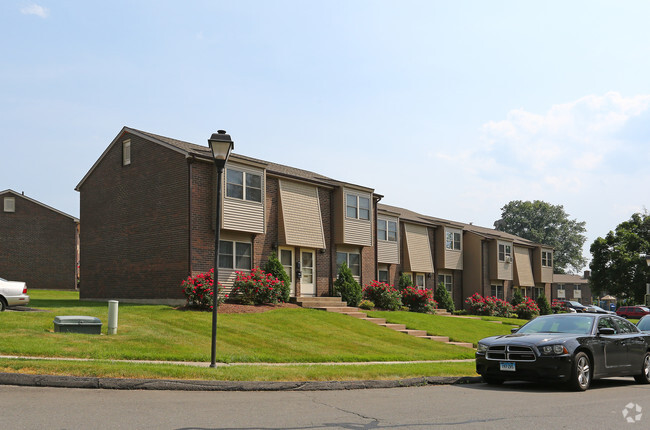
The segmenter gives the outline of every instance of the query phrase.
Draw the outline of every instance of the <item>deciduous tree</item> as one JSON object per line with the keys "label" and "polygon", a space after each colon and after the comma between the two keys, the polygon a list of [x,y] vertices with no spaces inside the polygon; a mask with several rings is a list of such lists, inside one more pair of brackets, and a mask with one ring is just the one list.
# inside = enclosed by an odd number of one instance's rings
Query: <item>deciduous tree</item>
{"label": "deciduous tree", "polygon": [[582,248],[586,240],[585,231],[585,222],[569,219],[569,215],[564,210],[563,205],[554,205],[540,200],[530,201],[515,200],[510,202],[501,208],[502,212],[502,218],[494,223],[496,229],[524,238],[536,243],[546,245],[554,248],[554,273],[565,273],[570,269],[575,272],[580,272],[586,264],[586,260],[582,254]]}

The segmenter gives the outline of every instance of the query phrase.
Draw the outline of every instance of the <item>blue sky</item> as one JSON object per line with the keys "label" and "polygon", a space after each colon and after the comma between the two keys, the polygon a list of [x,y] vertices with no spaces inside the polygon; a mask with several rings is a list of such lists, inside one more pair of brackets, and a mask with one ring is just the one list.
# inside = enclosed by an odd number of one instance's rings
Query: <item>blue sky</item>
{"label": "blue sky", "polygon": [[385,196],[383,202],[433,216],[491,227],[509,200],[540,200],[563,205],[570,218],[587,222],[587,245],[649,205],[650,163],[650,2],[644,1],[261,1],[21,1],[7,0],[0,3],[0,107],[1,141],[0,190],[12,189],[72,215],[79,216],[79,194],[73,189],[124,125],[203,145],[216,129],[226,129],[235,140],[235,152],[318,172],[342,180],[368,186]]}

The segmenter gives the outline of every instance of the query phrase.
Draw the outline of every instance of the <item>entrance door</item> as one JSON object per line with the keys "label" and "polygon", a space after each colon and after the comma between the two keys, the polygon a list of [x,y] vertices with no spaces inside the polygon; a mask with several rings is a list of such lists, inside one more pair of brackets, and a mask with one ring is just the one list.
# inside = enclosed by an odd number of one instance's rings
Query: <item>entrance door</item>
{"label": "entrance door", "polygon": [[295,284],[294,279],[295,275],[294,268],[294,250],[291,248],[279,248],[279,259],[289,277],[290,281],[290,296],[295,298]]}
{"label": "entrance door", "polygon": [[316,296],[315,271],[315,250],[310,250],[300,249],[301,257],[301,266],[302,276],[300,284],[301,286],[300,290],[302,296]]}

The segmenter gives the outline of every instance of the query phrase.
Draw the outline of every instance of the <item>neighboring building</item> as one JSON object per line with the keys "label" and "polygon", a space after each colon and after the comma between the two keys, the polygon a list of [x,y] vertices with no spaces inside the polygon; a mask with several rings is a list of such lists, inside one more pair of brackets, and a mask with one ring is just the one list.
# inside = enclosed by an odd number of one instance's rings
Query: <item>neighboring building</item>
{"label": "neighboring building", "polygon": [[[213,266],[215,225],[216,174],[210,148],[124,127],[81,181],[76,188],[80,193],[80,217],[85,221],[81,235],[82,287],[80,293],[81,299],[118,299],[136,302],[161,302],[176,303],[184,300],[180,283],[189,275],[207,271]],[[229,158],[223,177],[219,279],[227,291],[232,285],[236,271],[248,271],[264,264],[272,252],[276,252],[291,278],[291,296],[330,296],[339,265],[346,262],[360,283],[369,283],[376,275],[374,237],[378,196],[370,188],[334,180],[318,174],[233,153]]]}
{"label": "neighboring building", "polygon": [[468,224],[464,227],[465,262],[464,279],[464,292],[467,297],[477,292],[483,296],[491,296],[510,301],[516,288],[520,290],[523,296],[535,299],[543,293],[548,299],[551,293],[551,284],[553,280],[553,249],[543,245],[535,243],[514,235],[496,230]]}
{"label": "neighboring building", "polygon": [[75,289],[77,284],[79,220],[71,216],[12,190],[0,191],[0,203],[2,207],[0,213],[0,277],[10,280],[23,281],[27,283],[28,288],[49,289]]}
{"label": "neighboring building", "polygon": [[590,271],[585,271],[584,275],[564,274],[554,274],[551,299],[567,300],[572,301],[576,301],[584,305],[591,305],[593,302],[592,293],[589,284]]}

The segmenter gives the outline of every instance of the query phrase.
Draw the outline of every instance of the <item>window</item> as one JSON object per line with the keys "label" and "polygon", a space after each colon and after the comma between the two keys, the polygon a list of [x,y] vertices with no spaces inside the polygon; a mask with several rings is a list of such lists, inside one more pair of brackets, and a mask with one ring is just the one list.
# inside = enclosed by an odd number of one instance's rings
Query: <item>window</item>
{"label": "window", "polygon": [[131,144],[130,140],[127,140],[123,141],[122,149],[123,154],[123,166],[125,166],[130,165],[131,161]]}
{"label": "window", "polygon": [[370,199],[366,197],[359,196],[351,194],[346,194],[346,217],[355,219],[370,220]]}
{"label": "window", "polygon": [[557,289],[557,294],[558,298],[566,298],[565,284],[558,284]]}
{"label": "window", "polygon": [[543,295],[543,288],[539,287],[533,287],[532,292],[532,298],[535,300],[541,296]]}
{"label": "window", "polygon": [[443,284],[449,293],[452,293],[453,287],[453,279],[452,275],[448,274],[439,274],[438,277],[438,285]]}
{"label": "window", "polygon": [[499,244],[498,247],[498,254],[499,261],[506,262],[510,262],[512,261],[512,257],[511,246],[509,245],[503,244]]}
{"label": "window", "polygon": [[226,196],[237,199],[257,202],[261,202],[262,194],[262,179],[260,175],[229,168],[228,167],[226,175]]}
{"label": "window", "polygon": [[542,257],[542,266],[545,267],[552,267],[552,252],[542,251],[541,255]]}
{"label": "window", "polygon": [[446,239],[445,243],[446,249],[453,250],[461,250],[461,233],[459,232],[447,231],[446,234]]}
{"label": "window", "polygon": [[285,271],[289,275],[290,284],[293,284],[293,274],[294,276],[293,269],[293,254],[292,250],[286,249],[279,249],[280,254],[279,259]]}
{"label": "window", "polygon": [[421,288],[425,288],[425,276],[424,274],[416,273],[415,276],[415,286]]}
{"label": "window", "polygon": [[251,256],[252,247],[251,243],[238,242],[232,241],[225,241],[223,240],[218,243],[220,248],[218,262],[220,268],[251,270]]}
{"label": "window", "polygon": [[378,268],[378,279],[376,279],[380,282],[388,283],[388,279],[389,275],[388,269],[385,267],[382,267]]}
{"label": "window", "polygon": [[378,228],[378,240],[397,242],[397,223],[393,221],[389,221],[380,219],[379,218],[377,222]]}
{"label": "window", "polygon": [[337,252],[337,272],[345,262],[350,269],[352,273],[352,275],[357,277],[360,276],[360,254],[351,252]]}
{"label": "window", "polygon": [[491,285],[491,296],[495,297],[499,299],[504,299],[504,289],[503,285]]}
{"label": "window", "polygon": [[15,212],[15,198],[13,197],[5,197],[4,200],[4,212]]}
{"label": "window", "polygon": [[620,320],[618,319],[614,322],[618,325],[619,331],[617,332],[622,333],[638,333],[639,331],[635,325],[630,322],[626,320]]}

